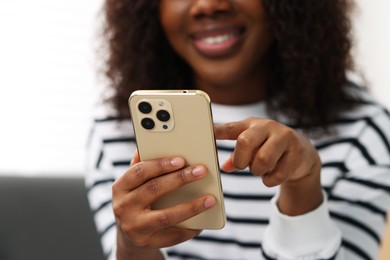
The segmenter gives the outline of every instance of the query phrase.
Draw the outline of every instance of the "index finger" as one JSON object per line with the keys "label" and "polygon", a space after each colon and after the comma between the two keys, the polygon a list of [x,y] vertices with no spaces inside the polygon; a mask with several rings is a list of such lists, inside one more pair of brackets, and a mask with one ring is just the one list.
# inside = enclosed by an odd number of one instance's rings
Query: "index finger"
{"label": "index finger", "polygon": [[185,162],[184,158],[180,157],[173,157],[161,158],[153,160],[139,162],[139,158],[138,155],[134,157],[134,164],[133,162],[128,170],[114,182],[113,187],[115,190],[122,191],[128,191],[133,190],[143,184],[149,180],[176,170],[180,169],[185,166]]}
{"label": "index finger", "polygon": [[216,139],[223,140],[236,140],[241,133],[246,130],[249,126],[248,124],[249,124],[248,120],[245,120],[241,121],[233,122],[222,124],[214,125],[214,134]]}

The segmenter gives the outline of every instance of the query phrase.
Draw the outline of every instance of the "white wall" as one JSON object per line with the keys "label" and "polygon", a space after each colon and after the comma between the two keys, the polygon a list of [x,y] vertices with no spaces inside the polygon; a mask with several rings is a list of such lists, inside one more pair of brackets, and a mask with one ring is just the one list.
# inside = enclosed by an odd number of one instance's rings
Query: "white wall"
{"label": "white wall", "polygon": [[390,17],[389,13],[390,7],[390,0],[357,0],[358,8],[355,18],[355,27],[356,45],[355,56],[360,69],[364,72],[369,84],[375,95],[389,107],[390,107],[390,31],[389,27],[390,23]]}
{"label": "white wall", "polygon": [[[1,0],[0,6],[0,173],[26,174],[30,175],[41,174],[68,174],[75,175],[83,173],[84,150],[89,128],[93,104],[97,91],[95,78],[93,54],[95,45],[94,32],[96,28],[96,14],[103,0],[70,0],[64,1],[42,0]],[[390,23],[390,16],[386,13],[390,8],[390,0],[357,0],[361,9],[356,19],[356,30],[358,42],[356,53],[359,65],[365,72],[368,80],[372,83],[372,87],[378,97],[390,107],[390,31],[386,28]]]}
{"label": "white wall", "polygon": [[93,57],[95,19],[102,0],[68,0],[64,1],[42,0],[0,0],[0,167],[0,171],[24,174],[48,173],[52,172],[78,174],[83,171],[84,149],[89,127],[91,110],[95,94],[95,70]]}

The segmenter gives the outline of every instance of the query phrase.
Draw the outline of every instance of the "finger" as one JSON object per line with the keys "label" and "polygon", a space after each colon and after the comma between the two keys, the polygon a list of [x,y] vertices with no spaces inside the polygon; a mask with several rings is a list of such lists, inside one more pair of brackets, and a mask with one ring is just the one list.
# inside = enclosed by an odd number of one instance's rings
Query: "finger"
{"label": "finger", "polygon": [[234,122],[216,125],[214,125],[214,134],[216,139],[221,140],[236,140],[239,135],[249,127],[249,123],[246,119],[242,121]]}
{"label": "finger", "polygon": [[226,123],[228,124],[215,125],[214,130],[216,139],[226,139],[237,140],[235,148],[231,157],[231,163],[228,159],[223,165],[227,171],[233,171],[237,169],[244,169],[249,166],[254,156],[258,149],[266,140],[269,134],[271,127],[263,127],[271,120],[263,120],[257,119],[249,118],[238,122]]}
{"label": "finger", "polygon": [[195,216],[200,214],[214,206],[216,204],[216,200],[212,195],[207,195],[190,202],[185,203],[172,207],[159,210],[150,210],[145,218],[140,219],[139,225],[146,228],[141,232],[149,233],[164,229],[173,226],[175,226]]}
{"label": "finger", "polygon": [[289,162],[288,154],[286,154],[282,156],[274,170],[271,171],[266,174],[262,177],[262,180],[265,186],[269,187],[273,187],[281,184],[287,180],[289,176],[289,172],[292,170],[287,166],[289,165],[288,160]]}
{"label": "finger", "polygon": [[181,170],[162,176],[158,178],[153,178],[134,191],[133,197],[137,201],[133,203],[139,203],[148,207],[155,201],[159,198],[166,194],[178,189],[189,183],[199,180],[207,175],[207,168],[201,165],[193,166],[181,169]]}
{"label": "finger", "polygon": [[131,190],[133,190],[151,179],[165,174],[171,172],[175,171],[185,166],[185,160],[181,157],[171,157],[169,158],[165,158],[135,163],[121,176],[114,182],[113,187],[113,191],[122,192],[126,193]]}
{"label": "finger", "polygon": [[134,155],[132,160],[130,166],[132,166],[137,163],[141,161],[140,160],[139,154],[137,148],[134,153]]}
{"label": "finger", "polygon": [[318,154],[309,141],[301,135],[294,132],[286,133],[291,136],[285,143],[285,150],[281,158],[277,163],[276,167],[272,171],[272,172],[265,177],[263,179],[264,184],[268,186],[273,186],[278,185],[288,180],[298,179],[308,174],[313,170],[313,165],[321,165]]}
{"label": "finger", "polygon": [[239,170],[238,168],[234,166],[233,159],[232,155],[230,155],[228,159],[221,165],[222,170],[225,172],[233,172]]}
{"label": "finger", "polygon": [[132,243],[139,248],[151,250],[149,249],[158,249],[173,246],[179,244],[192,238],[199,235],[201,232],[201,230],[197,230],[185,229],[177,227],[171,227],[153,233],[145,236],[138,236],[137,239],[133,239]]}
{"label": "finger", "polygon": [[311,168],[313,162],[311,157],[303,156],[299,151],[295,150],[287,150],[285,152],[277,163],[276,167],[270,173],[266,174],[263,178],[263,182],[266,186],[271,187],[282,184],[282,183],[295,178],[300,178],[308,174]]}
{"label": "finger", "polygon": [[152,241],[151,242],[157,247],[155,248],[160,248],[172,246],[179,244],[193,238],[197,236],[201,233],[201,230],[195,230],[172,227],[173,228],[166,229],[159,232],[155,234],[151,237]]}
{"label": "finger", "polygon": [[263,177],[263,181],[266,186],[271,187],[284,183],[284,182],[299,179],[310,174],[313,170],[313,167],[315,164],[314,160],[317,158],[314,154],[314,158],[308,157],[297,156],[293,151],[287,151],[282,157],[277,164],[274,170],[265,176]]}
{"label": "finger", "polygon": [[239,135],[237,139],[236,145],[234,150],[232,156],[233,163],[235,167],[240,169],[244,169],[250,165],[257,153],[261,146],[266,142],[268,137],[268,133],[267,129],[263,129],[259,126],[255,126],[246,130]]}
{"label": "finger", "polygon": [[250,165],[250,169],[253,174],[257,176],[262,176],[267,173],[272,171],[279,163],[280,165],[280,160],[283,155],[287,150],[288,146],[288,142],[275,136],[271,136],[264,144],[262,144],[254,155],[252,161]]}

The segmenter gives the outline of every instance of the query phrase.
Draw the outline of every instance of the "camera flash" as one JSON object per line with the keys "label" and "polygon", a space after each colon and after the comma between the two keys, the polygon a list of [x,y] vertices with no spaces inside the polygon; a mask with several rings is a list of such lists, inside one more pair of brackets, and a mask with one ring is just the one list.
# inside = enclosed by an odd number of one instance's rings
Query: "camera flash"
{"label": "camera flash", "polygon": [[160,101],[162,102],[159,102],[159,106],[162,106],[160,107],[164,106],[164,102]]}

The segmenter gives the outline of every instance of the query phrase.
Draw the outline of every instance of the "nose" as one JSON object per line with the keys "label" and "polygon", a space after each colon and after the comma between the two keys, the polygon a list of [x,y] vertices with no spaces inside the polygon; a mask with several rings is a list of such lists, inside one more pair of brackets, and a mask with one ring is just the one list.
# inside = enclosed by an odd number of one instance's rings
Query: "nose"
{"label": "nose", "polygon": [[232,8],[232,2],[230,2],[234,0],[193,0],[193,3],[190,12],[191,16],[196,17],[194,18],[205,17],[214,17],[231,12]]}

